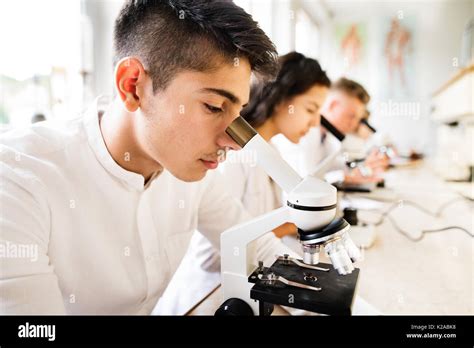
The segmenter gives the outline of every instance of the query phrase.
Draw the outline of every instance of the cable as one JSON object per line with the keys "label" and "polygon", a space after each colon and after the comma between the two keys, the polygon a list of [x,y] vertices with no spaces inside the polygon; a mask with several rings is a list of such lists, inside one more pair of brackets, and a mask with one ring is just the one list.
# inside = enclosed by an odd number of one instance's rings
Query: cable
{"label": "cable", "polygon": [[[464,195],[458,192],[460,196],[446,202],[441,205],[434,213],[430,211],[414,201],[401,199],[399,200],[384,200],[374,199],[369,196],[360,196],[364,198],[376,200],[389,202],[394,204],[387,209],[391,210],[395,207],[400,203],[412,206],[429,215],[435,217],[440,217],[446,208],[456,202],[466,200],[471,203],[474,203],[474,199]],[[380,210],[372,209],[358,209],[360,210],[373,211],[380,212]],[[344,193],[343,198],[351,202],[351,199]]]}
{"label": "cable", "polygon": [[[434,213],[425,208],[419,204],[415,202],[410,200],[406,200],[392,201],[392,203],[386,211],[381,211],[378,209],[369,209],[357,208],[358,210],[367,211],[371,211],[380,213],[383,220],[374,224],[379,225],[383,222],[384,217],[401,204],[411,206],[418,209],[426,214],[436,218],[441,217],[444,210],[449,206],[456,202],[467,199],[470,200],[464,196],[461,197],[457,197],[441,205]],[[346,198],[349,202],[352,200]]]}
{"label": "cable", "polygon": [[437,229],[426,230],[422,230],[420,235],[417,237],[413,237],[406,231],[401,228],[400,227],[391,216],[387,216],[388,219],[392,224],[397,231],[408,239],[414,242],[417,242],[421,241],[424,237],[426,233],[430,233],[447,231],[448,230],[457,229],[463,231],[467,234],[472,238],[474,238],[474,235],[472,234],[466,229],[460,226],[449,226]]}
{"label": "cable", "polygon": [[[455,229],[461,230],[474,239],[474,235],[466,229],[460,226],[449,226],[437,229],[426,230],[422,230],[420,235],[417,237],[412,237],[407,231],[403,230],[389,214],[397,207],[401,204],[412,206],[428,215],[438,218],[441,217],[445,209],[451,205],[459,201],[463,201],[467,200],[468,202],[473,203],[474,199],[457,192],[460,196],[446,202],[441,205],[434,213],[430,211],[414,201],[401,199],[397,201],[391,200],[392,203],[387,210],[383,211],[376,209],[359,209],[357,210],[376,212],[380,214],[379,220],[372,225],[377,226],[382,224],[386,217],[397,231],[408,239],[414,242],[422,241],[426,233],[432,233],[445,231]],[[345,194],[342,196],[350,202],[352,200]],[[362,223],[371,224],[371,223],[359,219]]]}
{"label": "cable", "polygon": [[[375,226],[379,226],[384,222],[386,217],[390,221],[393,226],[397,231],[408,239],[414,242],[421,241],[424,237],[426,233],[440,232],[455,229],[461,230],[467,234],[472,238],[474,238],[474,235],[464,228],[460,226],[449,226],[437,229],[432,229],[422,230],[420,235],[417,237],[412,237],[410,233],[403,229],[398,225],[393,217],[389,215],[391,212],[397,205],[393,205],[383,213],[382,211],[379,221],[372,224]],[[367,221],[359,220],[363,223],[370,224]],[[376,211],[375,209],[371,211]]]}
{"label": "cable", "polygon": [[463,200],[461,201],[467,200],[471,202],[474,202],[474,199],[472,199],[459,193],[461,196],[462,197],[457,197],[445,203],[440,206],[435,214],[438,218],[439,217],[443,214],[442,213],[446,208],[454,203]]}
{"label": "cable", "polygon": [[381,211],[377,209],[357,209],[359,210],[376,212],[380,214],[380,219],[376,222],[373,225],[378,226],[382,224],[385,219],[385,217],[389,214],[396,208],[400,206],[400,203],[412,206],[427,214],[431,216],[436,217],[435,213],[433,213],[428,210],[417,203],[410,201],[400,200],[402,201],[392,203],[387,210],[383,211]]}
{"label": "cable", "polygon": [[421,232],[426,233],[439,232],[453,229],[457,229],[463,231],[469,235],[470,237],[474,237],[474,235],[472,234],[466,229],[462,227],[458,226],[447,226],[449,227],[439,228],[441,229],[424,230]]}

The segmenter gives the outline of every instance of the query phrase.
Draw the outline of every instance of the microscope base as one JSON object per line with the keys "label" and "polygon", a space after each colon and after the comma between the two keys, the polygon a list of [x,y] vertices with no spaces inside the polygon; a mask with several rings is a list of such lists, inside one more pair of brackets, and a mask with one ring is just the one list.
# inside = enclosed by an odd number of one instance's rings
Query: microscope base
{"label": "microscope base", "polygon": [[[329,272],[313,270],[301,267],[293,263],[282,260],[276,260],[272,266],[263,270],[265,274],[272,272],[287,279],[288,280],[321,288],[321,291],[317,291],[289,286],[279,282],[269,285],[263,281],[258,279],[258,269],[250,275],[249,282],[255,283],[250,292],[250,298],[259,301],[259,308],[265,308],[269,304],[276,304],[310,311],[323,314],[334,315],[351,315],[352,311],[352,305],[354,300],[359,272],[357,268],[349,275],[341,276],[337,272],[330,264],[320,263],[317,267],[330,268]],[[309,274],[317,277],[317,281],[304,280],[305,276]],[[268,311],[259,314],[262,315],[268,315]]]}

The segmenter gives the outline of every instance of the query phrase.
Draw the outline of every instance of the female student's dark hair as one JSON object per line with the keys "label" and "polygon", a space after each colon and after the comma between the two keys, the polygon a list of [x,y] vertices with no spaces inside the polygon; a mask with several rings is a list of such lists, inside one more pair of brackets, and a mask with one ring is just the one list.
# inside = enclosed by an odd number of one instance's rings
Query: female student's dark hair
{"label": "female student's dark hair", "polygon": [[304,93],[315,85],[320,85],[330,87],[331,83],[325,72],[321,67],[317,60],[307,57],[295,51],[279,57],[279,70],[277,78],[273,82],[259,80],[252,84],[249,103],[242,111],[241,114],[253,127],[259,127],[272,115],[276,106],[280,103],[290,98]]}

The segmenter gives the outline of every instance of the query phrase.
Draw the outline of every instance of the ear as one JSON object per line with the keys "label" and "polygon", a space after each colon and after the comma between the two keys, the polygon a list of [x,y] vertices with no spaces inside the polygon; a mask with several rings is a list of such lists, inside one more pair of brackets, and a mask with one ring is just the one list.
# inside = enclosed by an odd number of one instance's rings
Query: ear
{"label": "ear", "polygon": [[292,98],[286,98],[280,101],[276,105],[274,110],[275,110],[277,114],[284,115],[285,117],[289,115],[290,108],[292,105],[294,109],[294,107]]}
{"label": "ear", "polygon": [[333,110],[335,109],[339,102],[338,100],[334,98],[334,99],[331,100],[329,104],[328,109],[332,111]]}
{"label": "ear", "polygon": [[141,62],[136,58],[127,57],[119,61],[116,67],[115,74],[115,82],[118,93],[126,108],[130,112],[134,112],[140,107],[140,97],[142,94],[144,82],[146,74],[145,70]]}

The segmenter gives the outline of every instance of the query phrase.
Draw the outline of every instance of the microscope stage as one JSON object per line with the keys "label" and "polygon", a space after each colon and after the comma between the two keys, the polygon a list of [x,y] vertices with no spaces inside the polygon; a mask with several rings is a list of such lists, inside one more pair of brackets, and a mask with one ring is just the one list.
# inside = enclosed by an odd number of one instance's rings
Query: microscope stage
{"label": "microscope stage", "polygon": [[[346,275],[339,275],[332,265],[324,263],[320,263],[316,266],[331,269],[327,272],[321,271],[301,267],[291,262],[283,260],[276,260],[274,264],[269,268],[264,267],[263,274],[273,273],[286,279],[295,282],[321,288],[321,290],[317,291],[286,285],[278,281],[270,286],[267,281],[258,279],[258,269],[251,274],[248,281],[255,284],[251,290],[250,297],[263,303],[270,304],[276,304],[310,311],[323,314],[334,315],[351,315],[359,272],[357,268],[350,274]],[[316,276],[318,280],[304,280],[305,276]]]}

